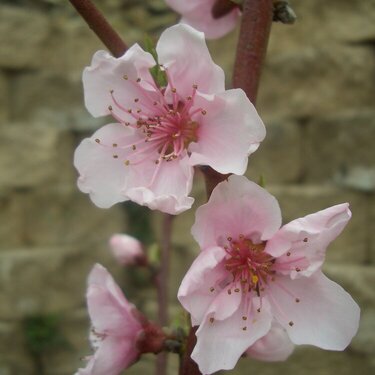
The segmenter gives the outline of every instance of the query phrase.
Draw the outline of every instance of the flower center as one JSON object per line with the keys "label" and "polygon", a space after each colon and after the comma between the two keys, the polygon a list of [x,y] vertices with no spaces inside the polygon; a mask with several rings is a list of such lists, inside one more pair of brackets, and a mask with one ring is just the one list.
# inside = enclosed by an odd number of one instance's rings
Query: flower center
{"label": "flower center", "polygon": [[[168,86],[160,89],[153,81],[142,81],[152,87],[155,91],[148,91],[141,84],[141,78],[133,81],[124,75],[126,82],[136,87],[140,97],[133,98],[136,107],[126,108],[116,99],[116,94],[112,89],[110,92],[113,104],[108,107],[112,116],[120,123],[138,130],[138,134],[142,135],[141,139],[135,143],[127,145],[121,145],[121,149],[125,149],[129,151],[127,158],[123,161],[126,166],[130,165],[139,164],[151,159],[156,165],[164,161],[169,162],[185,156],[190,143],[198,141],[201,115],[206,115],[207,111],[195,105],[195,99],[198,86],[194,84],[190,95],[184,98],[173,85],[170,76],[165,68],[168,79]],[[119,158],[116,153],[113,158]],[[101,143],[98,138],[96,143]],[[129,121],[129,115],[133,120]]]}
{"label": "flower center", "polygon": [[233,281],[235,284],[240,283],[243,292],[245,293],[254,290],[258,296],[263,289],[263,285],[268,283],[268,278],[272,278],[276,271],[272,269],[276,259],[264,252],[265,243],[255,244],[250,240],[241,235],[240,235],[238,240],[233,240],[232,238],[228,237],[229,246],[225,246],[224,248],[229,256],[225,261],[225,269],[233,275]]}

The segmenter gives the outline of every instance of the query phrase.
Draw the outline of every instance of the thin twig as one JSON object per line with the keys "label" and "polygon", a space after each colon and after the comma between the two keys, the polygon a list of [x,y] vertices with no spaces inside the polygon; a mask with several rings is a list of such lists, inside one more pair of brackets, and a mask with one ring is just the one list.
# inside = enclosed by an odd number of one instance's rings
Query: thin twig
{"label": "thin twig", "polygon": [[127,49],[127,46],[118,34],[112,27],[105,18],[102,14],[90,0],[69,0],[74,7],[77,11],[112,54],[116,57],[122,56]]}
{"label": "thin twig", "polygon": [[[159,324],[163,327],[167,325],[169,321],[168,306],[168,300],[169,302],[168,294],[169,274],[171,246],[172,225],[174,216],[167,214],[165,214],[163,218],[162,225],[161,255],[160,268],[157,277],[158,309],[158,314]],[[166,375],[167,359],[167,353],[164,352],[159,354],[157,358],[156,371],[156,375]]]}
{"label": "thin twig", "polygon": [[245,0],[243,6],[242,23],[241,21],[240,36],[238,42],[233,78],[233,86],[237,88],[242,88],[245,92],[252,103],[255,104],[263,61],[265,56],[271,27],[273,16],[273,0]]}

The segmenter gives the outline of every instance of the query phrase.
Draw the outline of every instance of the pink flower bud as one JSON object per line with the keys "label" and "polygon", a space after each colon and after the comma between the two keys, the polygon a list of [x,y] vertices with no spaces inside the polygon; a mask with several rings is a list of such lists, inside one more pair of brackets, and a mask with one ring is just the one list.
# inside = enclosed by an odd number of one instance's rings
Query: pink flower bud
{"label": "pink flower bud", "polygon": [[145,265],[146,261],[146,257],[143,250],[143,247],[140,241],[133,237],[125,234],[115,234],[110,238],[109,242],[112,253],[118,262],[124,265]]}

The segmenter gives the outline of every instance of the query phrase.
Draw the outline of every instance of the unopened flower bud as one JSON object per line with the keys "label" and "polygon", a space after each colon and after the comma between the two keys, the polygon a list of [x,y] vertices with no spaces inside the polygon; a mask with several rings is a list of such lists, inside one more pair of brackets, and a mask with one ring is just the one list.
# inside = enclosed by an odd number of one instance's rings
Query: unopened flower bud
{"label": "unopened flower bud", "polygon": [[115,234],[110,238],[109,242],[112,253],[118,262],[124,265],[146,265],[147,261],[146,256],[144,252],[143,247],[140,241],[133,237],[125,234]]}

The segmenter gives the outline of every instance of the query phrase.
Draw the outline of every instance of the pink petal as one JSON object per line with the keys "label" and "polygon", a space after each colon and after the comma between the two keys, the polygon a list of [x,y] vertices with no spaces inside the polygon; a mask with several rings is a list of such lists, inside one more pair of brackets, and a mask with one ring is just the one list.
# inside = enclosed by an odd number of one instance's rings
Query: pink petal
{"label": "pink petal", "polygon": [[90,375],[119,375],[123,370],[127,368],[138,358],[139,354],[138,350],[135,347],[135,339],[131,340],[121,337],[109,337],[104,340],[94,356],[95,358],[92,370]]}
{"label": "pink petal", "polygon": [[160,64],[161,62],[168,70],[168,74],[173,80],[170,84],[175,85],[178,93],[184,97],[191,95],[192,91],[192,87],[194,84],[198,85],[198,91],[209,94],[225,91],[224,73],[222,69],[213,62],[205,42],[204,34],[197,31],[189,26],[180,24],[171,27],[162,33],[156,47]]}
{"label": "pink petal", "polygon": [[[113,100],[109,91],[114,90],[114,94],[118,101],[126,108],[131,108],[134,104],[134,99],[142,95],[142,91],[134,83],[139,77],[150,82],[151,76],[148,69],[156,64],[151,54],[142,50],[136,43],[120,58],[115,58],[106,51],[100,51],[96,52],[92,59],[91,66],[85,68],[83,75],[83,80],[85,99],[85,103],[88,110],[94,117],[102,116],[110,114],[108,107],[113,104]],[[148,86],[149,94],[153,93],[155,90]],[[132,118],[124,113],[124,118],[130,119]],[[123,78],[126,75],[128,76],[128,81]]]}
{"label": "pink petal", "polygon": [[[291,259],[301,259],[301,265],[294,264],[294,269],[297,265],[302,271],[297,272],[294,270],[285,273],[290,274],[292,278],[305,276],[309,276],[321,267],[324,261],[327,246],[340,234],[350,219],[351,215],[348,203],[338,205],[334,206],[291,222],[282,227],[271,240],[267,242],[265,251],[274,256],[278,257],[277,264],[281,266],[283,263],[290,264]],[[288,251],[289,256],[285,255]]]}
{"label": "pink petal", "polygon": [[[208,165],[220,173],[225,174],[232,173],[241,175],[245,173],[248,162],[248,156],[258,148],[260,143],[265,137],[266,131],[263,123],[254,107],[241,89],[228,90],[211,98],[205,98],[198,95],[195,100],[196,105],[202,107],[206,112],[205,116],[200,114],[199,124],[200,124],[197,143],[192,143],[189,148],[192,153],[190,159],[191,165]],[[234,123],[236,127],[235,132],[233,128]]]}
{"label": "pink petal", "polygon": [[[267,308],[264,306],[259,314],[254,307],[248,315],[248,320],[244,322],[243,317],[244,313],[240,307],[235,313],[225,320],[210,321],[211,316],[207,316],[197,331],[197,343],[192,354],[192,358],[198,365],[203,374],[211,374],[219,370],[232,369],[246,349],[268,332],[271,326],[271,316]],[[246,325],[247,330],[243,330]]]}
{"label": "pink petal", "polygon": [[[131,138],[134,134],[133,130],[119,124],[109,124],[99,129],[91,138],[87,138],[83,140],[76,150],[74,156],[74,164],[80,174],[78,186],[82,192],[89,193],[92,200],[98,207],[107,208],[116,203],[128,200],[122,191],[128,174],[128,168],[125,167],[124,162],[127,158],[127,152],[119,148],[112,147],[113,144],[130,143]],[[114,159],[114,155],[119,156]],[[99,144],[96,140],[100,140]]]}
{"label": "pink petal", "polygon": [[172,8],[183,16],[181,22],[188,24],[198,30],[204,32],[207,39],[211,39],[220,38],[232,30],[233,30],[241,13],[238,9],[235,9],[226,15],[218,19],[213,18],[212,13],[212,7],[216,0],[208,0],[204,1],[200,0],[199,1],[195,0],[188,1],[184,0],[165,0]]}
{"label": "pink petal", "polygon": [[[178,292],[178,299],[183,306],[191,315],[193,325],[197,325],[200,324],[209,306],[215,298],[220,289],[215,287],[218,281],[222,280],[223,276],[226,272],[221,262],[225,258],[226,254],[222,248],[218,247],[214,247],[200,253],[193,263],[183,279]],[[214,291],[210,289],[214,287]]]}
{"label": "pink petal", "polygon": [[284,361],[291,355],[294,350],[294,344],[290,340],[288,335],[283,327],[277,322],[273,321],[270,331],[264,336],[255,342],[246,352],[246,356],[262,361],[273,362],[280,361]]}
{"label": "pink petal", "polygon": [[[310,277],[303,277],[293,280],[286,276],[276,278],[275,282],[269,284],[269,298],[274,316],[286,330],[291,340],[296,344],[308,344],[317,346],[324,349],[333,350],[344,350],[358,330],[360,311],[359,307],[345,290],[318,271]],[[297,297],[299,302],[294,301]]]}
{"label": "pink petal", "polygon": [[139,322],[134,317],[132,313],[133,305],[129,303],[118,286],[105,268],[98,264],[96,264],[90,274],[88,280],[87,301],[90,317],[96,333],[103,334],[110,334],[118,336],[134,336],[140,330],[141,326]]}
{"label": "pink petal", "polygon": [[[191,190],[193,177],[193,169],[188,163],[187,156],[179,160],[173,160],[169,162],[165,161],[161,161],[158,167],[153,163],[150,164],[153,168],[144,168],[144,166],[137,168],[133,168],[131,177],[132,183],[123,192],[126,197],[139,204],[147,206],[152,209],[156,209],[171,214],[178,214],[192,207],[194,199],[188,196]],[[154,172],[157,167],[158,169],[157,173]]]}
{"label": "pink petal", "polygon": [[113,234],[110,239],[109,242],[111,250],[114,256],[118,261],[120,263],[124,265],[132,265],[137,263],[137,260],[145,256],[141,242],[135,238],[129,235],[123,234]]}
{"label": "pink petal", "polygon": [[226,242],[226,237],[231,236],[234,240],[241,234],[250,239],[255,243],[270,239],[281,225],[281,214],[279,206],[275,198],[265,190],[256,184],[241,176],[232,175],[225,181],[219,184],[214,190],[207,204],[203,205],[197,209],[195,222],[192,228],[192,234],[202,249],[212,246],[221,245]]}

